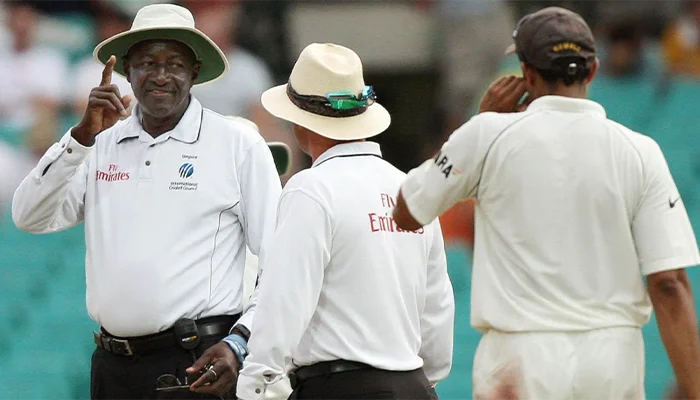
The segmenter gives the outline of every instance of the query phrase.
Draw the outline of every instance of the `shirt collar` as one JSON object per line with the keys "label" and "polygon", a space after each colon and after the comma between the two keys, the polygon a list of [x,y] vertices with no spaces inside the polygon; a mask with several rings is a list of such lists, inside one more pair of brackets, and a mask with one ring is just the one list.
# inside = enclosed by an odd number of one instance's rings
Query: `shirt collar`
{"label": "shirt collar", "polygon": [[574,112],[591,113],[605,117],[606,115],[605,109],[599,104],[591,100],[552,95],[548,95],[536,99],[528,106],[527,111],[544,110],[551,110],[567,112]]}
{"label": "shirt collar", "polygon": [[[174,129],[163,134],[164,138],[172,137],[174,139],[187,143],[193,143],[197,141],[201,128],[203,109],[199,101],[190,95],[190,103],[186,111]],[[143,130],[141,123],[141,111],[138,103],[134,108],[132,114],[127,120],[127,126],[120,133],[117,138],[117,144],[125,139],[130,138],[137,138]]]}
{"label": "shirt collar", "polygon": [[332,158],[339,157],[344,157],[368,155],[380,157],[382,156],[379,144],[375,142],[367,141],[361,142],[353,142],[337,144],[324,152],[313,163],[312,168]]}

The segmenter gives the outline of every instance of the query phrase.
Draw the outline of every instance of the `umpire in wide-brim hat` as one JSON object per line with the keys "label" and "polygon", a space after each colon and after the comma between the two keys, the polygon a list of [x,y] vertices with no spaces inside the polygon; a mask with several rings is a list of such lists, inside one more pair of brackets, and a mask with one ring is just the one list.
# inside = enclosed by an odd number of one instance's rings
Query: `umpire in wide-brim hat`
{"label": "umpire in wide-brim hat", "polygon": [[227,59],[221,49],[206,35],[196,28],[193,16],[186,8],[169,4],[157,4],[144,7],[139,10],[130,29],[105,40],[96,46],[93,55],[101,64],[106,64],[112,54],[117,56],[114,72],[124,76],[124,67],[122,58],[132,46],[142,41],[158,39],[165,40],[174,40],[185,44],[191,49],[201,66],[197,77],[194,82],[195,85],[216,80],[228,71],[229,67]]}

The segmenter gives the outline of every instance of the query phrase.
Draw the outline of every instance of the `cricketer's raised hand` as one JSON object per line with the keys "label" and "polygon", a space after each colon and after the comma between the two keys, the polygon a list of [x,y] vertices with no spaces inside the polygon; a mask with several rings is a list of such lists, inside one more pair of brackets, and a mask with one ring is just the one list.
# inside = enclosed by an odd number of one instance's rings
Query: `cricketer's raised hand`
{"label": "cricketer's raised hand", "polygon": [[494,112],[505,113],[519,111],[518,106],[518,102],[526,92],[525,82],[523,78],[511,75],[500,78],[491,84],[486,93],[482,99],[480,104],[479,113],[488,112]]}

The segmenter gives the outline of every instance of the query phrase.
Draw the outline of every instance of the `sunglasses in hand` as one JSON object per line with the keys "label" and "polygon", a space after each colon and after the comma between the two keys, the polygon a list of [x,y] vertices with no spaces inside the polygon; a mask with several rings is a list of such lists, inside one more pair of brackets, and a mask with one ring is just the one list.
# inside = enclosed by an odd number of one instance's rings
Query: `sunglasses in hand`
{"label": "sunglasses in hand", "polygon": [[211,366],[209,365],[200,371],[194,374],[185,376],[184,383],[176,376],[172,374],[163,374],[157,378],[156,387],[156,391],[171,391],[183,389],[189,389],[192,383],[196,382]]}

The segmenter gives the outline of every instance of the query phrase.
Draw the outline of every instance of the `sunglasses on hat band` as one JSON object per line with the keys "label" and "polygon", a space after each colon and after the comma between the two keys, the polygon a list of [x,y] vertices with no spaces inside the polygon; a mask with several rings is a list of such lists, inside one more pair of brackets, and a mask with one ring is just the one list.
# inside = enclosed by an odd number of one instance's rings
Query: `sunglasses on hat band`
{"label": "sunglasses on hat band", "polygon": [[325,106],[334,110],[349,110],[371,106],[376,101],[376,95],[372,86],[364,86],[361,94],[357,96],[349,90],[345,90],[327,93],[325,96],[307,95],[302,95],[293,90],[290,85],[288,88],[288,94],[297,100],[309,103],[313,103]]}
{"label": "sunglasses on hat band", "polygon": [[364,86],[362,93],[358,96],[354,95],[351,91],[345,90],[336,92],[326,93],[326,98],[330,107],[337,110],[343,110],[352,109],[360,107],[366,107],[374,103],[377,98],[372,86]]}

